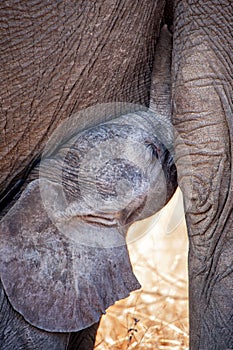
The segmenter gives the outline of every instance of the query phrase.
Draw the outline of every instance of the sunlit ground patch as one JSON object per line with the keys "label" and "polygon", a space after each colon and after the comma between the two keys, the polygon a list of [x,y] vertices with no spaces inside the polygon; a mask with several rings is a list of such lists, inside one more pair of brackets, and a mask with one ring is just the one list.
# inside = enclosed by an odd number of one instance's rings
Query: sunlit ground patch
{"label": "sunlit ground patch", "polygon": [[129,298],[118,302],[107,310],[107,314],[102,317],[101,324],[97,336],[95,349],[99,350],[112,349],[123,349],[186,350],[188,349],[188,308],[187,285],[187,236],[182,204],[182,197],[178,191],[166,208],[162,210],[158,219],[151,218],[133,226],[129,235],[134,235],[136,230],[146,229],[152,219],[155,224],[148,232],[139,239],[129,244],[130,255],[135,274],[142,285],[142,289],[131,294]]}

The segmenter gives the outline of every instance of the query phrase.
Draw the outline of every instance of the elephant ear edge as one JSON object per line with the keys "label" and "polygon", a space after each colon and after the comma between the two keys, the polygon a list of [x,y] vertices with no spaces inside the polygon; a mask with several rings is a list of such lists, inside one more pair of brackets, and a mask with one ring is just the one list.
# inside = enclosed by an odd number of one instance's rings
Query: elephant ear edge
{"label": "elephant ear edge", "polygon": [[[26,321],[36,327],[47,331],[58,332],[72,332],[81,330],[97,322],[108,307],[117,301],[128,296],[131,291],[141,287],[133,273],[126,245],[117,246],[108,248],[89,246],[80,244],[62,233],[50,219],[45,209],[41,198],[39,180],[34,180],[26,188],[19,199],[1,221],[0,226],[0,272],[4,289],[13,308],[23,316]],[[108,234],[112,227],[102,229]]]}

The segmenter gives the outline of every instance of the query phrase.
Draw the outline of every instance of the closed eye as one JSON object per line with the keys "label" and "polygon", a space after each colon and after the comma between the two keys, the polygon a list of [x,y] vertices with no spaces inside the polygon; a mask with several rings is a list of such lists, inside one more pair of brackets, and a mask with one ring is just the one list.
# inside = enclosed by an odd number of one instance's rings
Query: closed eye
{"label": "closed eye", "polygon": [[155,157],[157,160],[159,157],[159,150],[156,146],[155,144],[151,143],[147,143],[146,145],[147,149],[148,147],[150,151],[153,158]]}

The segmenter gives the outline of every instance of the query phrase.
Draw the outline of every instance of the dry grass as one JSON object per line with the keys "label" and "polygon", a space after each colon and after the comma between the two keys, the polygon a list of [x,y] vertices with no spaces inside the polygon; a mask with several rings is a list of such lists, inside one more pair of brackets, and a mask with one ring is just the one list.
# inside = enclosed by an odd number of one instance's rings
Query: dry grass
{"label": "dry grass", "polygon": [[103,316],[97,336],[95,350],[111,349],[116,350],[144,349],[163,350],[188,350],[188,322],[187,289],[187,245],[186,230],[181,201],[181,197],[178,192],[169,205],[160,215],[136,225],[129,231],[129,241],[133,240],[154,221],[152,229],[143,236],[128,245],[135,274],[142,285],[142,289],[132,293],[128,298],[118,302],[107,310],[107,314]]}

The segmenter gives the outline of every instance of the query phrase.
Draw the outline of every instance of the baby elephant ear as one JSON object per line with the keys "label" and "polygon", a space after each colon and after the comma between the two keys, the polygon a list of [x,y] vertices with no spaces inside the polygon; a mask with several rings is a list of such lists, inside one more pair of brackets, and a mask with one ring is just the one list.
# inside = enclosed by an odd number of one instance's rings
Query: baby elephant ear
{"label": "baby elephant ear", "polygon": [[[31,182],[16,203],[0,222],[0,272],[3,285],[12,306],[17,311],[32,325],[47,331],[60,332],[69,332],[81,330],[98,321],[107,308],[117,300],[127,297],[131,291],[140,287],[132,271],[127,249],[124,243],[124,238],[117,229],[110,224],[94,225],[92,215],[88,221],[77,213],[68,219],[65,215],[56,224],[56,218],[49,216],[41,196],[41,184],[44,191],[51,194],[54,199],[55,207],[58,190],[55,184],[46,180],[36,180]],[[116,242],[111,246],[105,247],[101,242],[107,237],[109,241]],[[89,238],[82,239],[82,237],[96,237],[95,244],[87,244]]]}

